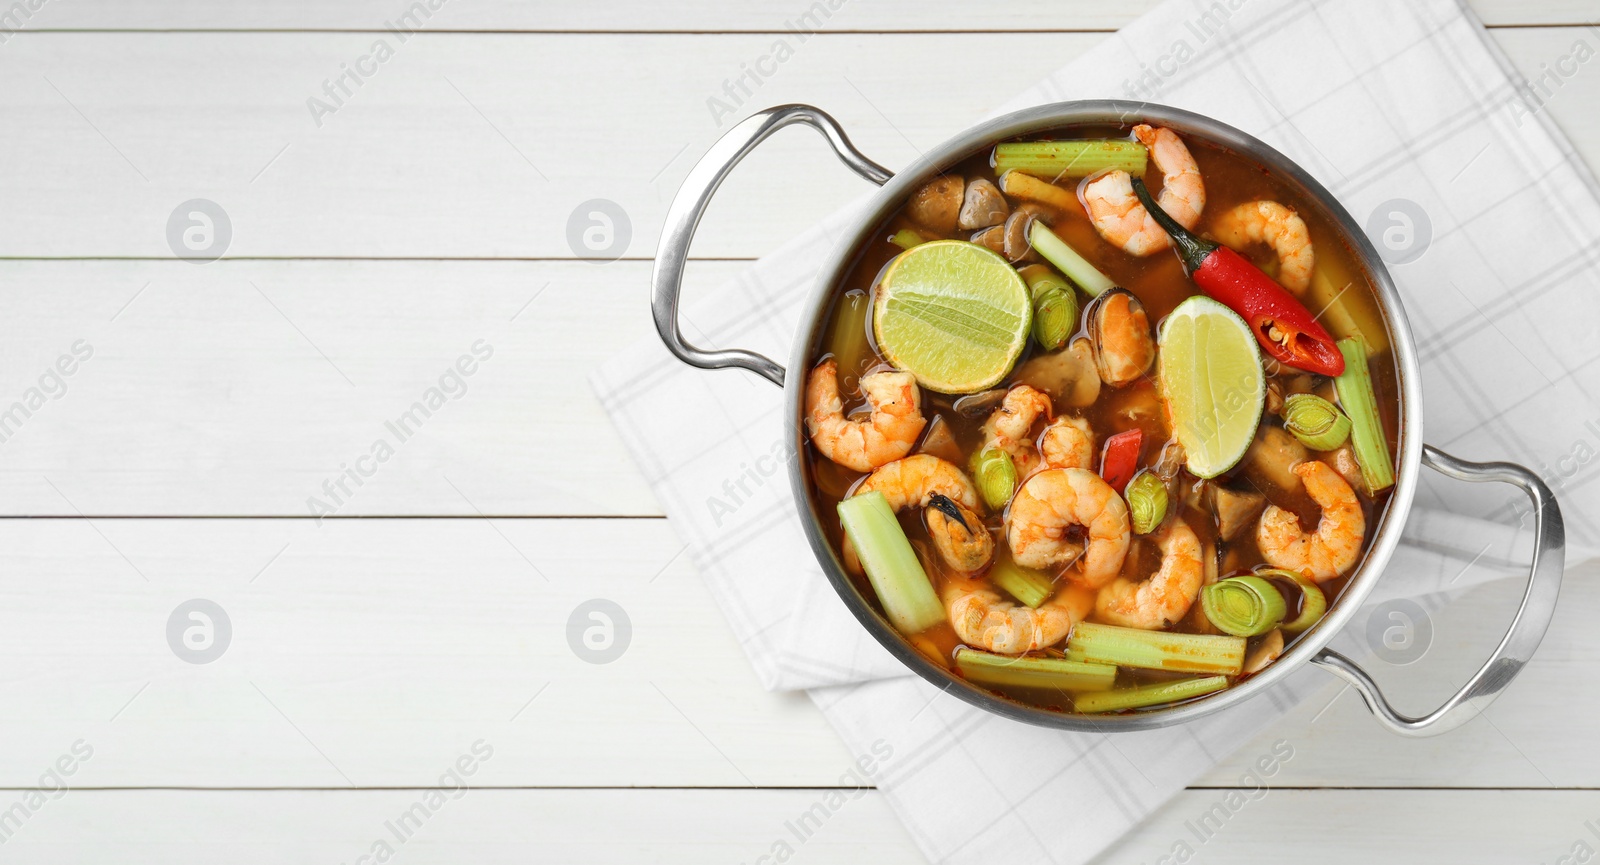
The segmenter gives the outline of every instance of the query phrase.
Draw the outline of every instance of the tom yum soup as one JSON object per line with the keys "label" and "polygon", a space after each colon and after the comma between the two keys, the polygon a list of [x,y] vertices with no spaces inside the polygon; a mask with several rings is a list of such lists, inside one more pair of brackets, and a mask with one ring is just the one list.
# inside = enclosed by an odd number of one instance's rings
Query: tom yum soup
{"label": "tom yum soup", "polygon": [[1400,395],[1385,320],[1372,285],[1332,223],[1258,165],[1234,153],[1157,126],[1064,128],[1035,140],[1007,141],[974,155],[916,190],[859,250],[834,298],[805,385],[807,472],[831,541],[862,592],[918,651],[971,682],[1014,700],[1069,713],[1145,711],[1223,690],[1264,669],[1319,621],[1362,559],[1393,485]]}

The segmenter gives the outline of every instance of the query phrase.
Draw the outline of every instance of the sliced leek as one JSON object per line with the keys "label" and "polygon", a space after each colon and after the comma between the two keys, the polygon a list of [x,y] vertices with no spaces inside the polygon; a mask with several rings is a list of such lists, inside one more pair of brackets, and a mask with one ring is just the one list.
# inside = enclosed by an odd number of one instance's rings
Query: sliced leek
{"label": "sliced leek", "polygon": [[1299,611],[1295,618],[1282,624],[1282,629],[1287,633],[1293,634],[1304,631],[1321,619],[1328,607],[1327,596],[1316,582],[1296,571],[1284,569],[1263,569],[1256,572],[1259,576],[1286,580],[1295,583],[1301,593],[1301,602]]}
{"label": "sliced leek", "polygon": [[1168,506],[1168,495],[1166,487],[1159,476],[1149,469],[1143,469],[1128,484],[1124,492],[1134,533],[1142,535],[1149,534],[1164,520]]}
{"label": "sliced leek", "polygon": [[1281,592],[1263,577],[1251,575],[1224,579],[1205,587],[1200,597],[1203,612],[1210,622],[1225,633],[1241,637],[1259,636],[1281,624],[1286,611],[1286,604]]}
{"label": "sliced leek", "polygon": [[1078,328],[1079,306],[1075,289],[1046,265],[1032,264],[1018,270],[1029,288],[1033,305],[1033,336],[1045,351],[1054,351],[1062,347]]}
{"label": "sliced leek", "polygon": [[985,503],[991,510],[1000,510],[1010,501],[1017,485],[1018,477],[1014,462],[1009,454],[1000,448],[990,447],[977,451],[971,462],[974,483]]}
{"label": "sliced leek", "polygon": [[1296,393],[1288,396],[1285,400],[1282,411],[1285,428],[1307,447],[1319,451],[1332,451],[1347,441],[1351,428],[1351,421],[1340,409],[1321,397],[1311,393]]}

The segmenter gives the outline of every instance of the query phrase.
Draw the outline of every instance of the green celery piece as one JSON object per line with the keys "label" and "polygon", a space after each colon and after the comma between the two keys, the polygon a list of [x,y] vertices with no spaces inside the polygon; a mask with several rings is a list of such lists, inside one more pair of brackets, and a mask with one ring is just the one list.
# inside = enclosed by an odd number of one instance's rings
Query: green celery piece
{"label": "green celery piece", "polygon": [[1151,685],[1084,694],[1074,698],[1074,708],[1082,713],[1098,713],[1153,706],[1184,700],[1221,690],[1227,687],[1229,681],[1227,676],[1218,676],[1189,679]]}
{"label": "green celery piece", "polygon": [[1337,345],[1345,361],[1345,371],[1333,381],[1341,408],[1351,420],[1350,439],[1353,451],[1368,489],[1375,493],[1392,485],[1394,481],[1390,452],[1376,404],[1376,398],[1368,366],[1365,346],[1360,336],[1338,340]]}
{"label": "green celery piece", "polygon": [[945,611],[895,514],[881,493],[875,491],[845,499],[838,504],[837,509],[844,530],[854,547],[870,582],[892,624],[905,635],[917,634],[945,619]]}
{"label": "green celery piece", "polygon": [[1068,691],[1101,691],[1111,689],[1118,669],[1109,665],[1085,663],[1054,658],[1005,656],[962,647],[955,653],[955,663],[965,678],[984,685],[1018,687]]}
{"label": "green celery piece", "polygon": [[1243,637],[1176,633],[1145,630],[1085,622],[1081,622],[1074,626],[1068,641],[1068,652],[1079,652],[1086,661],[1132,667],[1182,672],[1213,673],[1237,675],[1242,671],[1246,642]]}

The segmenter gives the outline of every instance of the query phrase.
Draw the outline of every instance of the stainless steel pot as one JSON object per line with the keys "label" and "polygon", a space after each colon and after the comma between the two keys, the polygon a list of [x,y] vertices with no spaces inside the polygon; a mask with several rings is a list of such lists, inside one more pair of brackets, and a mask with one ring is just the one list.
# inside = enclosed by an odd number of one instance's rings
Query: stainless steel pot
{"label": "stainless steel pot", "polygon": [[[1102,731],[1135,730],[1175,725],[1216,712],[1262,693],[1306,662],[1322,666],[1355,688],[1381,723],[1398,734],[1423,737],[1453,729],[1480,713],[1514,678],[1541,642],[1556,605],[1564,562],[1564,527],[1553,493],[1533,472],[1512,463],[1468,463],[1423,444],[1420,381],[1415,342],[1397,292],[1383,262],[1352,218],[1323,186],[1281,154],[1255,138],[1213,119],[1170,107],[1112,100],[1048,104],[993,119],[949,139],[896,176],[858,152],[832,117],[809,105],[784,105],[755,114],[729,130],[692,169],[670,207],[654,264],[652,308],[658,331],[668,348],[685,363],[705,369],[737,368],[753,372],[785,388],[788,460],[792,490],[804,516],[804,527],[817,560],[847,606],[884,647],[923,679],[985,710],[1032,724],[1065,729]],[[1374,542],[1342,596],[1326,616],[1275,663],[1243,684],[1201,699],[1169,708],[1125,715],[1095,716],[1059,713],[1006,700],[956,677],[914,651],[857,590],[822,531],[817,506],[804,477],[802,403],[803,383],[834,288],[841,282],[864,233],[873,230],[920,185],[943,169],[999,141],[1054,128],[1082,124],[1123,124],[1132,119],[1153,123],[1247,156],[1292,186],[1339,225],[1376,284],[1396,358],[1402,403],[1397,481],[1391,499],[1376,522]],[[1326,644],[1347,624],[1378,581],[1396,546],[1413,500],[1421,464],[1468,483],[1496,481],[1518,486],[1533,502],[1535,545],[1527,586],[1512,625],[1487,661],[1455,695],[1429,714],[1412,718],[1394,710],[1367,672]],[[795,338],[788,374],[771,359],[749,351],[700,349],[683,339],[677,318],[682,275],[693,233],[714,192],[736,163],[775,131],[800,122],[821,132],[847,167],[882,187],[820,272]]]}

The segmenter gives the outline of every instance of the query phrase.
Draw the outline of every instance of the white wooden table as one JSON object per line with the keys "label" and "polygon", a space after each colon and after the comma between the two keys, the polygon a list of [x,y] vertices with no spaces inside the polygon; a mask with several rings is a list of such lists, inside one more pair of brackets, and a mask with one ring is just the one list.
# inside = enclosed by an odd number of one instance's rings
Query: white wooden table
{"label": "white wooden table", "polygon": [[[850,758],[804,696],[762,692],[592,395],[585,376],[596,363],[652,333],[645,308],[649,259],[666,204],[695,157],[721,132],[712,96],[744,111],[793,100],[834,112],[865,151],[892,167],[961,128],[1148,7],[1144,0],[845,2],[806,40],[787,29],[808,3],[606,4],[447,0],[404,40],[387,26],[407,13],[403,0],[253,4],[120,0],[23,0],[29,17],[0,18],[0,409],[41,389],[27,416],[0,417],[0,586],[0,856],[7,861],[359,861],[383,841],[405,862],[597,861],[756,862],[847,769]],[[1539,657],[1486,717],[1445,738],[1411,743],[1381,732],[1353,695],[1300,710],[1180,796],[1105,859],[1154,863],[1183,839],[1211,862],[1556,861],[1582,843],[1600,850],[1600,770],[1594,568],[1570,578],[1559,618]],[[690,291],[703,292],[862,190],[805,133],[783,134],[732,178],[700,233]],[[1433,652],[1384,676],[1416,709],[1452,689],[1506,627],[1516,585],[1476,591],[1437,619]],[[1477,0],[1498,41],[1526,73],[1538,76],[1581,43],[1600,51],[1595,0]],[[796,850],[795,862],[917,862],[918,852],[879,797],[866,792]],[[1600,165],[1600,63],[1584,61],[1543,101],[1592,165]],[[613,664],[586,664],[568,644],[568,615],[590,598],[614,599],[631,620],[632,644]],[[188,199],[215,201],[232,229],[223,259],[202,266],[173,257],[168,218]],[[613,201],[627,214],[632,240],[609,265],[577,260],[567,218],[588,199]],[[195,597],[220,605],[232,626],[225,653],[209,663],[186,663],[168,643],[169,618]],[[1202,843],[1188,829],[1279,738],[1295,750],[1270,787]],[[433,385],[453,392],[384,462],[366,460],[374,441]],[[793,51],[745,95],[723,88],[782,39]],[[433,786],[464,784],[399,838],[388,828]],[[331,111],[307,106],[348,67],[368,70]],[[947,57],[1000,56],[980,82]],[[474,348],[491,356],[457,379],[447,371]],[[78,346],[71,376],[49,371]],[[310,519],[312,496],[336,514]],[[364,60],[383,39],[393,56]]]}

